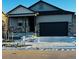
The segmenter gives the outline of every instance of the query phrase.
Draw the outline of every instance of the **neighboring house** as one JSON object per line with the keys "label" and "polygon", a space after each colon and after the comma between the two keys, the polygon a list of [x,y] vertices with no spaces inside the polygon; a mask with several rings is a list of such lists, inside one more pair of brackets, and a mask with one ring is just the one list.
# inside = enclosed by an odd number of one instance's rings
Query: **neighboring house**
{"label": "neighboring house", "polygon": [[2,13],[2,34],[3,38],[6,38],[7,37],[8,25],[8,17],[3,11]]}
{"label": "neighboring house", "polygon": [[31,32],[39,34],[37,35],[40,36],[72,36],[73,34],[72,35],[73,20],[74,12],[67,11],[59,8],[55,6],[51,5],[46,2],[42,1],[38,1],[38,2],[34,4],[28,8],[27,8],[24,6],[20,5],[8,12],[7,14],[9,17],[9,31],[14,33],[15,35],[17,32],[17,36],[18,35],[22,34],[23,37],[23,34],[21,33],[23,33],[27,34],[28,32],[31,33]]}

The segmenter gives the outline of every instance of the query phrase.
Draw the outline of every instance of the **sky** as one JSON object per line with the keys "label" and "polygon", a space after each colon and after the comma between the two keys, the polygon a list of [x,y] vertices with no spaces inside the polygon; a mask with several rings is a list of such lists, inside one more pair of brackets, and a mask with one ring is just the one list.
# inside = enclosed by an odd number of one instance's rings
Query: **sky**
{"label": "sky", "polygon": [[[2,0],[2,11],[5,13],[9,12],[11,10],[16,7],[16,6],[21,5],[28,7],[29,7],[35,3],[39,1],[40,0]],[[65,10],[70,11],[76,12],[76,0],[42,0],[50,4]]]}

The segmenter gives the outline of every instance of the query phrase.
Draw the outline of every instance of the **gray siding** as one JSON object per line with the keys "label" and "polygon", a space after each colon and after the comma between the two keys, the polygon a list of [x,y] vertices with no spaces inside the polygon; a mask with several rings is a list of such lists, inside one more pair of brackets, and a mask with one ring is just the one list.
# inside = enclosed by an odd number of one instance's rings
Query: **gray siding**
{"label": "gray siding", "polygon": [[44,22],[72,22],[72,15],[48,15],[46,16],[38,16],[37,19],[37,23]]}

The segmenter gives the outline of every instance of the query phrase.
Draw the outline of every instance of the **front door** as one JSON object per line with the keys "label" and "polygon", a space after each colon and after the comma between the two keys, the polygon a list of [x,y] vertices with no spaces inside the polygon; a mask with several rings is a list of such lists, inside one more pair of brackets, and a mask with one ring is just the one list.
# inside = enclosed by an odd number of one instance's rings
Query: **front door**
{"label": "front door", "polygon": [[29,26],[29,30],[30,32],[34,32],[35,30],[35,21],[33,16],[29,16],[28,19]]}

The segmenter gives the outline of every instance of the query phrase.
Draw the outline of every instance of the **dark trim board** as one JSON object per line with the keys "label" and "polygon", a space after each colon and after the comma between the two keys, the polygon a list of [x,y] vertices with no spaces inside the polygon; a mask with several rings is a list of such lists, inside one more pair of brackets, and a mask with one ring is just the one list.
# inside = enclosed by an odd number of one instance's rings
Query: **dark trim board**
{"label": "dark trim board", "polygon": [[31,14],[35,14],[33,13],[22,13],[20,14],[8,14],[11,15],[24,15]]}
{"label": "dark trim board", "polygon": [[48,22],[44,23],[40,23],[39,26],[40,30],[39,28],[39,36],[68,36],[68,22]]}
{"label": "dark trim board", "polygon": [[74,14],[74,12],[67,11],[59,10],[57,11],[43,11],[39,12],[41,11],[38,12],[40,16],[41,15],[56,15],[67,14]]}

